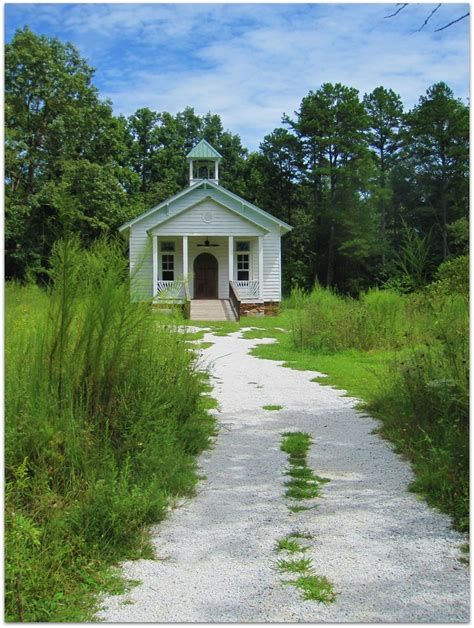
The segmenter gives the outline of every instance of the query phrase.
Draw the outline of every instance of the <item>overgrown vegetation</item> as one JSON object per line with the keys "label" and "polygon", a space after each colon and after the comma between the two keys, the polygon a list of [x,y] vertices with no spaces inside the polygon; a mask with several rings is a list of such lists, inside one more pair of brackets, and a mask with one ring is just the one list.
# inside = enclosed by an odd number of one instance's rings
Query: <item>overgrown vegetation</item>
{"label": "overgrown vegetation", "polygon": [[382,420],[382,431],[411,462],[416,475],[412,488],[423,495],[429,503],[450,514],[459,530],[468,530],[469,511],[469,342],[468,257],[461,257],[441,265],[435,276],[435,281],[418,293],[402,294],[389,290],[372,290],[357,299],[347,298],[317,285],[311,293],[295,291],[286,304],[292,316],[291,334],[280,334],[278,345],[261,345],[252,350],[255,355],[275,359],[286,359],[289,367],[315,370],[329,374],[328,378],[315,378],[319,383],[336,385],[361,398],[370,412]]}
{"label": "overgrown vegetation", "polygon": [[172,495],[191,494],[197,481],[195,455],[209,444],[215,425],[206,412],[205,382],[196,369],[183,337],[168,326],[158,325],[147,304],[130,304],[128,268],[120,245],[98,241],[87,251],[81,250],[76,240],[55,244],[52,254],[49,289],[11,284],[6,287],[5,333],[6,344],[5,415],[6,514],[5,523],[5,613],[7,621],[83,621],[90,618],[94,607],[91,594],[113,583],[107,566],[126,557],[153,556],[142,526],[163,518]]}

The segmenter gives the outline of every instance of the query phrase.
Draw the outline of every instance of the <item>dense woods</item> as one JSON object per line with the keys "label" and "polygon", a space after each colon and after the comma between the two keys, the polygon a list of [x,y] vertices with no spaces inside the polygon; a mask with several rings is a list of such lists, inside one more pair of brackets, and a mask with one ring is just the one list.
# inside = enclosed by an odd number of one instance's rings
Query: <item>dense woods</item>
{"label": "dense woods", "polygon": [[128,117],[114,115],[111,102],[102,101],[93,83],[94,72],[71,45],[34,34],[25,27],[6,47],[6,272],[8,278],[45,280],[52,244],[67,232],[76,232],[87,247],[98,235],[113,234],[121,223],[183,188],[187,182],[185,155],[202,136],[224,155],[220,183],[291,224],[295,230],[284,238],[284,289],[287,294],[292,287],[310,288],[316,281],[353,295],[368,287],[386,285],[410,292],[432,278],[439,263],[468,252],[468,109],[444,82],[430,86],[413,109],[406,112],[399,96],[386,85],[362,96],[354,87],[326,83],[303,97],[298,111],[282,116],[282,126],[264,137],[257,152],[248,152],[237,135],[224,129],[219,115],[210,113],[199,117],[190,106],[175,115],[143,108]]}

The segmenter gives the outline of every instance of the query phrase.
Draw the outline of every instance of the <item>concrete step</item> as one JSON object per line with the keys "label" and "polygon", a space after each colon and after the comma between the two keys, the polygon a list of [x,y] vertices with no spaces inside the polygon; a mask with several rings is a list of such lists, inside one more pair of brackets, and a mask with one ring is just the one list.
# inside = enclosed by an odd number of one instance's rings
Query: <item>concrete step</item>
{"label": "concrete step", "polygon": [[231,306],[229,300],[225,299],[217,300],[200,300],[191,300],[191,309],[190,316],[191,320],[231,320],[235,321],[236,319]]}

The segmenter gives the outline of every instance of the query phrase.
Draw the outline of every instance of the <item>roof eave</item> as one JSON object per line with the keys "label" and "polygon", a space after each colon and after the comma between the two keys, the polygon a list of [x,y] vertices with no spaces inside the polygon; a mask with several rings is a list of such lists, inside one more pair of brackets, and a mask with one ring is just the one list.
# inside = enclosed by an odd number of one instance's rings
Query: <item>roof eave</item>
{"label": "roof eave", "polygon": [[259,213],[270,220],[278,224],[282,228],[290,232],[293,228],[288,224],[262,209],[240,197],[226,188],[217,184],[215,184],[208,180],[208,184],[218,190],[222,190],[227,193],[234,197]]}

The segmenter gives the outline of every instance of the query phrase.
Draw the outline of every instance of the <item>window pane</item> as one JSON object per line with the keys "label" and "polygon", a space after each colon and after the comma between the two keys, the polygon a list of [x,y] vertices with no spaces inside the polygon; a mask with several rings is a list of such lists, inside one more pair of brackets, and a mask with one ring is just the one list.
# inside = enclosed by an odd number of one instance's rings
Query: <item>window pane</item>
{"label": "window pane", "polygon": [[174,255],[168,254],[162,254],[162,272],[164,280],[174,280]]}
{"label": "window pane", "polygon": [[249,271],[247,270],[238,270],[237,275],[237,279],[240,281],[248,281],[249,279]]}
{"label": "window pane", "polygon": [[249,270],[249,255],[247,254],[240,254],[242,255],[237,255],[237,268],[243,270]]}
{"label": "window pane", "polygon": [[239,251],[249,251],[250,249],[250,242],[248,241],[237,241],[236,244],[236,250]]}
{"label": "window pane", "polygon": [[174,251],[175,249],[175,243],[173,242],[161,242],[161,250],[164,251]]}

